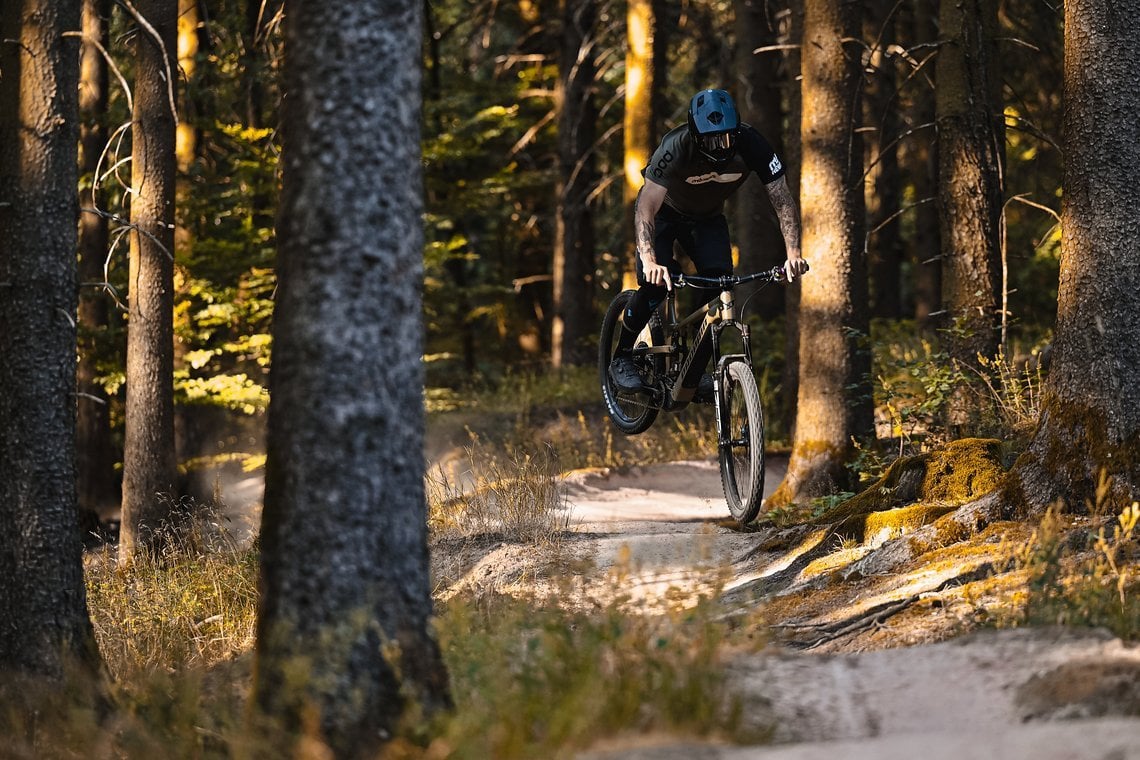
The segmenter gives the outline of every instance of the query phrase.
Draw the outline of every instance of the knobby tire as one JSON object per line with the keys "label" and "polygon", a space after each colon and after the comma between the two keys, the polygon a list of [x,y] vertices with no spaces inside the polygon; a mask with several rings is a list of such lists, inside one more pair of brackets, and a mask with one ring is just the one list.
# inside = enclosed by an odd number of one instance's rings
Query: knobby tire
{"label": "knobby tire", "polygon": [[724,493],[731,515],[743,525],[753,521],[759,513],[762,504],[764,481],[764,424],[762,407],[754,376],[748,364],[743,362],[732,362],[726,365],[724,375],[717,387],[720,402],[721,442],[717,447]]}

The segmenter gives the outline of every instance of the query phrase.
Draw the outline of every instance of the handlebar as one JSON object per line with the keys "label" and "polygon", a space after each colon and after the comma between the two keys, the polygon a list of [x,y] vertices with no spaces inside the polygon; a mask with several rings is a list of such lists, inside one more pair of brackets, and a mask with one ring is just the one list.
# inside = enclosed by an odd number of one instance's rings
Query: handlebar
{"label": "handlebar", "polygon": [[738,285],[762,279],[767,283],[786,281],[786,275],[783,265],[777,265],[770,269],[744,276],[728,275],[713,278],[678,274],[672,279],[673,287],[682,288],[687,286],[704,289],[711,289],[730,290]]}

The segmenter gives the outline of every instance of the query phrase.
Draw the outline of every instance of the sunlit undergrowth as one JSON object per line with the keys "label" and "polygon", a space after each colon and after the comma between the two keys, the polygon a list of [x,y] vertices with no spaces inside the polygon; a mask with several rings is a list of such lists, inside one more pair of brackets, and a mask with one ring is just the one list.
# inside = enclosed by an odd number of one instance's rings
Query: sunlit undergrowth
{"label": "sunlit undergrowth", "polygon": [[112,676],[119,680],[143,673],[209,665],[248,650],[253,641],[257,592],[257,552],[237,544],[218,521],[203,515],[186,530],[174,533],[164,552],[158,557],[139,556],[128,569],[118,566],[113,549],[89,554],[86,564],[88,600],[98,644]]}
{"label": "sunlit undergrowth", "polygon": [[507,455],[501,455],[474,442],[466,448],[465,470],[455,474],[439,466],[425,477],[428,509],[428,524],[433,538],[464,537],[493,534],[515,541],[543,541],[552,539],[569,527],[569,510],[559,483],[559,472],[555,456],[550,448],[541,449],[534,454],[517,451]]}
{"label": "sunlit undergrowth", "polygon": [[661,413],[651,429],[637,436],[626,436],[615,429],[606,416],[598,387],[596,367],[580,367],[544,374],[508,375],[497,387],[462,391],[439,389],[427,389],[428,435],[448,437],[456,448],[478,446],[485,456],[502,461],[520,461],[544,451],[562,472],[585,467],[625,467],[684,459],[707,458],[715,454],[715,423],[710,405],[691,405],[679,413]]}
{"label": "sunlit undergrowth", "polygon": [[711,603],[666,615],[644,616],[622,612],[619,603],[570,612],[557,605],[485,596],[476,601],[455,599],[442,610],[439,628],[457,707],[455,714],[442,721],[435,748],[454,758],[525,758],[566,756],[599,738],[654,730],[685,735],[730,735],[737,724],[739,706],[732,704],[724,688],[723,646],[729,633],[725,624],[716,621]]}
{"label": "sunlit undergrowth", "polygon": [[[601,398],[596,367],[591,365],[554,371],[506,373],[494,383],[463,389],[427,388],[428,435],[443,435],[460,448],[476,437],[480,445],[508,459],[548,449],[562,471],[585,467],[626,467],[686,459],[715,457],[715,423],[710,406],[692,405],[676,413],[662,412],[647,432],[626,437],[609,423]],[[965,384],[976,395],[976,415],[967,428],[954,432],[957,437],[997,437],[1015,444],[1029,432],[1036,420],[1045,373],[1044,338],[1020,338],[1010,349],[971,368],[956,365],[945,352],[938,332],[923,332],[912,322],[876,323],[873,329],[873,388],[879,441],[862,443],[862,455],[850,466],[873,479],[897,456],[920,453],[950,441],[944,416],[954,389]],[[777,378],[784,358],[769,347],[768,354],[761,351],[754,368],[763,398],[767,424],[766,441],[769,451],[786,449],[791,443],[781,425],[787,415],[781,405],[786,402]]]}
{"label": "sunlit undergrowth", "polygon": [[[524,600],[484,595],[474,598],[459,596],[440,606],[437,627],[456,705],[455,711],[429,719],[412,717],[384,758],[504,758],[561,757],[604,737],[654,731],[678,735],[731,737],[740,712],[725,690],[723,658],[739,644],[730,625],[720,619],[712,602],[649,617],[630,612],[619,600],[568,610],[556,600]],[[0,734],[14,738],[6,749],[13,757],[90,756],[136,758],[162,756],[216,758],[261,756],[244,723],[251,682],[257,552],[211,541],[173,549],[159,560],[118,569],[109,555],[93,555],[88,567],[89,601],[99,643],[108,666],[110,707],[101,721],[91,709],[60,705],[39,711],[35,727],[0,713]]]}
{"label": "sunlit undergrowth", "polygon": [[1093,517],[1093,525],[1074,525],[1075,517],[1061,513],[1059,507],[1050,508],[1018,557],[1018,562],[1027,572],[1028,578],[1020,622],[1030,625],[1065,625],[1107,628],[1119,637],[1132,640],[1140,639],[1140,577],[1137,573],[1137,561],[1140,557],[1140,503],[1135,503],[1119,515],[1105,519]]}
{"label": "sunlit undergrowth", "polygon": [[[874,324],[873,373],[878,445],[890,458],[927,451],[952,440],[945,424],[945,415],[952,395],[959,386],[969,388],[976,402],[973,417],[965,427],[955,432],[954,437],[992,437],[1010,441],[1014,448],[1032,431],[1038,416],[1041,390],[1046,374],[1044,352],[1046,338],[1025,339],[992,357],[979,357],[977,367],[959,366],[944,350],[940,334],[920,331],[913,322],[878,322]],[[863,456],[857,466],[873,465],[880,461],[873,456]]]}

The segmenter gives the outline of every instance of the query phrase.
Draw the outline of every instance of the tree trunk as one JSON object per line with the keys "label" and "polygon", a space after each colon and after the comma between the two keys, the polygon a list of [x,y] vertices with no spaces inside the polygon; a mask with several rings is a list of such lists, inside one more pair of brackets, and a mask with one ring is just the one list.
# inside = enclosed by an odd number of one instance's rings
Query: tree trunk
{"label": "tree trunk", "polygon": [[627,42],[623,130],[623,171],[624,175],[623,198],[623,238],[625,242],[623,265],[623,279],[625,287],[635,287],[634,210],[635,202],[643,182],[642,173],[656,144],[658,115],[656,111],[659,99],[658,59],[665,53],[659,46],[659,22],[655,6],[659,0],[629,0],[627,12]]}
{"label": "tree trunk", "polygon": [[261,31],[268,20],[267,15],[269,4],[264,0],[246,0],[245,7],[246,26],[242,35],[241,78],[245,102],[245,122],[251,128],[261,128],[264,123],[264,87],[262,83],[265,66],[258,48],[260,41]]}
{"label": "tree trunk", "polygon": [[[1140,0],[1071,0],[1065,3],[1065,20],[1062,239],[1056,337],[1035,440],[1011,472],[1011,506],[1039,513],[1059,498],[1077,512],[1089,504],[1118,511],[1140,499],[1140,320],[1135,319],[1140,307],[1140,188],[1135,181],[1135,168],[1140,160],[1140,83],[1135,74],[1140,65],[1140,42],[1131,23],[1140,15]],[[1106,475],[1112,484],[1098,499],[1098,486]]]}
{"label": "tree trunk", "polygon": [[448,704],[445,670],[428,622],[431,614],[423,472],[422,178],[420,160],[420,44],[422,2],[382,3],[326,2],[293,2],[286,7],[282,191],[278,228],[279,254],[262,546],[261,603],[257,634],[254,698],[263,715],[295,739],[306,724],[318,730],[336,757],[374,757],[383,737],[392,733],[407,695],[431,709]]}
{"label": "tree trunk", "polygon": [[868,162],[873,165],[869,172],[867,203],[869,223],[868,244],[872,316],[893,320],[901,317],[901,282],[902,244],[900,232],[900,210],[903,182],[900,174],[898,137],[901,130],[894,61],[885,52],[896,40],[896,26],[899,4],[894,0],[876,0],[872,5],[872,17],[868,19],[868,38],[876,43],[871,62],[875,70],[869,83],[867,102],[867,125],[875,136],[868,154]]}
{"label": "tree trunk", "polygon": [[[934,327],[932,315],[941,310],[941,251],[938,204],[934,202],[938,189],[938,130],[923,126],[935,122],[935,90],[932,82],[935,72],[934,64],[926,62],[916,80],[913,98],[913,123],[921,132],[911,137],[907,144],[908,168],[914,183],[916,202],[921,204],[915,209],[915,234],[910,255],[914,273],[914,316],[920,327],[928,330]],[[931,44],[938,39],[936,0],[914,0],[914,13],[915,44]]]}
{"label": "tree trunk", "polygon": [[[12,673],[59,681],[76,661],[95,674],[99,658],[87,608],[78,525],[75,458],[77,265],[76,257],[79,42],[73,35],[81,25],[79,0],[2,0],[0,10],[0,128],[6,139],[0,141],[0,496],[0,520],[6,536],[0,544],[0,671],[7,674],[0,682],[9,688]],[[4,704],[14,705],[19,695],[9,695]]]}
{"label": "tree trunk", "polygon": [[593,224],[587,197],[595,185],[592,155],[597,115],[592,100],[595,71],[595,0],[563,0],[563,40],[558,91],[560,174],[553,266],[554,312],[552,326],[552,366],[557,367],[587,363],[596,356],[596,321],[593,307],[595,262]]}
{"label": "tree trunk", "polygon": [[[177,64],[180,78],[184,85],[178,93],[178,112],[180,116],[175,131],[175,169],[174,210],[185,208],[192,195],[192,180],[190,173],[197,157],[199,132],[196,123],[200,109],[195,101],[199,84],[196,70],[200,45],[200,25],[199,0],[177,0]],[[196,430],[197,410],[185,404],[173,406],[174,451],[184,458],[192,458],[197,452],[194,443],[200,435]],[[184,214],[175,213],[174,246],[170,249],[176,258],[174,281],[180,285],[189,279],[183,262],[193,255],[193,230],[184,223]],[[189,349],[188,342],[179,337],[194,329],[194,316],[187,311],[179,310],[179,315],[172,328],[172,366],[176,372],[187,371],[188,367],[185,357]]]}
{"label": "tree trunk", "polygon": [[845,465],[853,452],[852,439],[864,439],[872,435],[869,329],[864,234],[861,148],[855,128],[859,111],[860,55],[844,49],[845,41],[858,40],[861,29],[859,4],[836,0],[806,0],[803,54],[803,101],[801,201],[804,231],[803,251],[813,270],[802,279],[800,310],[800,381],[793,449],[786,478],[768,502],[774,506],[844,489],[848,481]]}
{"label": "tree trunk", "polygon": [[127,348],[122,517],[119,550],[121,558],[128,561],[139,551],[150,551],[159,531],[174,518],[171,507],[176,475],[173,410],[173,279],[175,159],[175,115],[173,111],[172,82],[176,74],[177,0],[142,0],[135,6],[146,24],[140,23],[135,42],[136,75],[132,135],[132,181],[129,280],[129,316]]}
{"label": "tree trunk", "polygon": [[[784,71],[782,92],[789,128],[785,143],[787,178],[793,196],[799,198],[802,161],[801,126],[802,122],[802,92],[798,78],[801,68],[802,55],[799,46],[784,51],[782,67]],[[790,437],[794,436],[795,410],[799,387],[799,352],[800,280],[785,286],[785,361],[782,379],[784,410],[784,425]],[[800,44],[803,38],[803,0],[789,0],[787,13],[781,15],[777,42],[782,45]],[[801,226],[803,218],[801,201],[798,205],[801,210]]]}
{"label": "tree trunk", "polygon": [[[941,43],[937,65],[938,87],[936,97],[939,149],[939,203],[941,214],[942,274],[943,303],[948,313],[947,348],[952,359],[961,367],[977,367],[979,354],[987,358],[997,353],[999,338],[1001,250],[1000,223],[1002,196],[1003,117],[998,96],[994,39],[997,22],[997,3],[986,0],[942,0],[940,13]],[[947,422],[952,434],[966,433],[979,412],[979,395],[960,385],[949,402]]]}
{"label": "tree trunk", "polygon": [[[769,141],[782,159],[787,160],[783,150],[783,116],[781,102],[780,53],[774,50],[753,54],[754,49],[775,45],[778,34],[773,9],[766,0],[737,0],[735,4],[737,75],[733,88],[742,120],[756,127]],[[734,224],[739,251],[738,269],[742,273],[751,273],[783,263],[786,256],[782,234],[765,186],[754,178],[742,186],[737,195]],[[785,306],[784,288],[771,288],[751,302],[750,311],[764,319],[771,319],[783,313]],[[744,303],[757,289],[755,285],[743,285],[737,291],[737,303]]]}
{"label": "tree trunk", "polygon": [[111,9],[111,0],[82,0],[82,31],[85,39],[81,49],[79,100],[80,124],[80,207],[78,240],[80,289],[78,310],[79,342],[78,387],[80,392],[77,405],[78,498],[81,509],[90,514],[101,515],[118,507],[120,497],[114,468],[116,447],[112,442],[109,403],[107,392],[95,381],[98,338],[107,331],[110,319],[107,294],[99,284],[105,281],[104,269],[109,243],[107,219],[95,212],[98,201],[94,187],[96,167],[107,139],[108,65],[94,42],[106,49]]}

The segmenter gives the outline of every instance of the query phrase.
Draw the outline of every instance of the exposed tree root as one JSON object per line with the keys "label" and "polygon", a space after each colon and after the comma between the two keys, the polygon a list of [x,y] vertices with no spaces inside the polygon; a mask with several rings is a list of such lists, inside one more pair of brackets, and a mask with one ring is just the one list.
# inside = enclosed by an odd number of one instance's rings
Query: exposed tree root
{"label": "exposed tree root", "polygon": [[811,638],[805,640],[792,638],[787,641],[788,645],[798,649],[809,650],[842,638],[882,626],[887,619],[906,610],[919,601],[941,592],[948,588],[955,587],[987,577],[993,570],[991,563],[985,563],[952,577],[943,579],[930,588],[914,592],[900,599],[886,601],[839,620],[830,622],[793,622],[773,626],[774,628],[811,633]]}

